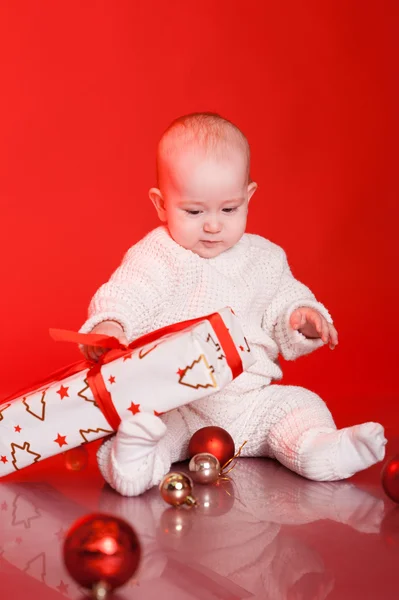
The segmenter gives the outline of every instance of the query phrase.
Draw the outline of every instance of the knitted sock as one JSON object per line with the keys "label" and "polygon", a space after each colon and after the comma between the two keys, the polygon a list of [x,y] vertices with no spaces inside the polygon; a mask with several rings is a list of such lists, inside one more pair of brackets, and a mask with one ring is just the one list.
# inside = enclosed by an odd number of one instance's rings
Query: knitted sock
{"label": "knitted sock", "polygon": [[129,419],[122,421],[116,435],[101,446],[97,454],[98,464],[101,472],[106,480],[116,491],[126,496],[134,496],[139,495],[161,480],[162,476],[167,472],[169,467],[168,456],[160,457],[156,460],[155,451],[157,444],[166,433],[166,427],[160,418],[148,413],[139,413]]}
{"label": "knitted sock", "polygon": [[367,468],[383,459],[385,455],[385,446],[387,441],[384,435],[384,428],[378,423],[369,422],[339,430],[326,431],[314,429],[308,432],[304,436],[298,449],[299,461],[299,473],[307,478],[320,481],[331,481],[349,478],[356,473]]}
{"label": "knitted sock", "polygon": [[383,427],[377,423],[367,423],[343,429],[337,430],[327,422],[321,421],[319,426],[310,418],[308,407],[288,414],[278,422],[270,432],[270,446],[274,457],[280,462],[293,471],[309,479],[319,481],[334,481],[348,478],[357,472],[363,470],[380,461],[384,458],[386,440]]}
{"label": "knitted sock", "polygon": [[101,446],[97,453],[98,466],[104,478],[110,486],[124,496],[137,496],[160,482],[169,469],[172,461],[180,458],[181,448],[187,446],[185,426],[177,411],[171,411],[168,415],[165,424],[160,418],[149,413],[139,413],[128,419],[121,422],[117,434]]}

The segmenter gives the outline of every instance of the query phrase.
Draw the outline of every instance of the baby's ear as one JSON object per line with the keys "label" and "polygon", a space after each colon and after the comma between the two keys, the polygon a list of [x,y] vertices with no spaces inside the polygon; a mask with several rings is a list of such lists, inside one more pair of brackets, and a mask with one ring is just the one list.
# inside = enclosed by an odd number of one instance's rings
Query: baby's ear
{"label": "baby's ear", "polygon": [[161,191],[157,188],[151,188],[149,191],[149,197],[153,204],[157,212],[159,219],[163,222],[167,222],[167,217],[163,197]]}
{"label": "baby's ear", "polygon": [[256,182],[250,182],[248,185],[247,191],[248,193],[248,203],[249,201],[255,192],[257,190],[258,186]]}

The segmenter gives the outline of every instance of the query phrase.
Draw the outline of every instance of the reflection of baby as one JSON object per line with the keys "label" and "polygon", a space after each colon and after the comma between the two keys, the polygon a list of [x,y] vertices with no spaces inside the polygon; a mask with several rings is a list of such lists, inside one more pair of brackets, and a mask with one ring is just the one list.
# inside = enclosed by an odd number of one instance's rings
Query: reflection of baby
{"label": "reflection of baby", "polygon": [[[133,501],[116,494],[106,485],[100,497],[100,510],[116,514],[134,524],[145,545],[143,563],[138,576],[143,594],[148,582],[168,577],[168,562],[176,560],[181,564],[180,577],[187,565],[211,580],[213,572],[221,577],[214,580],[222,586],[222,579],[238,586],[249,594],[213,594],[217,597],[257,598],[274,600],[278,598],[326,598],[332,588],[334,581],[316,548],[302,541],[303,535],[297,535],[295,527],[321,520],[328,519],[362,533],[379,533],[384,513],[384,501],[348,482],[311,482],[296,476],[273,461],[240,460],[231,474],[232,481],[210,486],[196,486],[195,491],[199,506],[192,510],[168,508],[155,489]],[[177,576],[175,584],[180,585]],[[198,589],[197,596],[202,597]]]}
{"label": "reflection of baby", "polygon": [[[106,480],[123,495],[136,495],[161,481],[173,462],[187,457],[187,448],[191,435],[202,426],[218,425],[229,431],[237,445],[248,439],[242,455],[272,457],[300,475],[313,480],[342,480],[383,459],[386,443],[383,427],[375,422],[338,430],[326,405],[315,393],[299,387],[272,385],[283,376],[277,360],[279,352],[286,360],[293,360],[327,344],[333,349],[339,341],[329,313],[308,288],[292,276],[284,250],[262,237],[245,233],[249,201],[258,187],[250,178],[250,155],[248,141],[236,126],[216,115],[196,114],[180,118],[171,125],[161,139],[158,150],[158,188],[150,189],[150,197],[164,225],[154,230],[128,251],[122,263],[107,283],[100,287],[91,302],[88,319],[80,331],[111,334],[125,343],[153,330],[180,321],[202,316],[230,305],[241,322],[256,359],[252,367],[220,392],[159,417],[143,412],[123,421],[115,438],[104,443],[98,454],[99,466]],[[86,348],[86,353],[95,358],[96,349]]]}

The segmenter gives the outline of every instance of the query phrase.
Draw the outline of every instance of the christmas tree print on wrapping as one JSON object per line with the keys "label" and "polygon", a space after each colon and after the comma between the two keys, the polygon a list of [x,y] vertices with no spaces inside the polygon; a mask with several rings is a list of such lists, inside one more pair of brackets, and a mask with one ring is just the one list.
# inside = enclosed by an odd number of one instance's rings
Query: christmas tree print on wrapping
{"label": "christmas tree print on wrapping", "polygon": [[27,562],[25,567],[24,572],[31,576],[37,580],[41,581],[46,584],[46,574],[47,576],[46,567],[46,556],[45,552],[42,552]]}
{"label": "christmas tree print on wrapping", "polygon": [[226,360],[226,356],[224,355],[222,351],[221,346],[218,342],[214,340],[211,334],[208,334],[206,341],[206,342],[211,344],[212,345],[213,345],[217,352],[221,352],[220,353],[218,357],[218,360]]}
{"label": "christmas tree print on wrapping", "polygon": [[146,347],[139,350],[138,356],[141,361],[144,358],[158,347],[159,344],[156,344],[150,347]]}
{"label": "christmas tree print on wrapping", "polygon": [[179,379],[178,383],[195,389],[203,388],[204,389],[211,387],[216,388],[217,384],[214,374],[214,367],[209,364],[204,354],[201,354],[198,359],[194,360],[192,364],[183,369],[179,369],[177,373],[179,375]]}
{"label": "christmas tree print on wrapping", "polygon": [[78,396],[84,400],[84,401],[92,403],[94,406],[98,408],[98,405],[94,399],[90,398],[87,397],[84,393],[84,392],[89,391],[89,393],[92,393],[87,379],[85,377],[84,381],[85,387],[84,387],[80,390],[77,393],[77,397]]}
{"label": "christmas tree print on wrapping", "polygon": [[[41,455],[37,453],[30,450],[30,442],[24,442],[23,447],[15,443],[11,443],[11,454],[13,458],[12,463],[15,469],[18,470],[23,468],[31,464],[35,463],[39,461],[41,457]],[[19,462],[21,466],[17,466]]]}
{"label": "christmas tree print on wrapping", "polygon": [[7,405],[0,409],[0,421],[2,421],[4,417],[2,413],[11,406],[11,404],[7,404]]}
{"label": "christmas tree print on wrapping", "polygon": [[26,411],[34,417],[42,421],[45,421],[45,417],[46,403],[45,399],[46,391],[41,392],[41,398],[37,393],[27,397],[23,397],[23,403],[26,407]]}
{"label": "christmas tree print on wrapping", "polygon": [[[12,521],[11,523],[13,527],[16,526],[23,525],[25,529],[30,529],[32,522],[36,520],[41,518],[41,513],[33,504],[27,503],[23,496],[23,495],[18,494],[14,499],[12,506]],[[32,509],[34,510],[34,514],[32,514]]]}
{"label": "christmas tree print on wrapping", "polygon": [[100,432],[102,432],[106,434],[112,434],[115,432],[107,429],[99,428],[94,429],[91,428],[87,429],[80,429],[79,432],[85,443],[98,439],[98,436],[94,437],[89,435],[92,434],[96,434]]}

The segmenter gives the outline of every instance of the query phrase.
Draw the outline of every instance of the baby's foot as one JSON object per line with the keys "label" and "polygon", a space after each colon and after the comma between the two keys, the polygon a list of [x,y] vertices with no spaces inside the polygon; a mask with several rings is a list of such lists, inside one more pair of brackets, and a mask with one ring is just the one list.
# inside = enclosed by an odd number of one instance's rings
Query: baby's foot
{"label": "baby's foot", "polygon": [[364,469],[382,460],[385,455],[385,446],[387,441],[384,435],[384,428],[378,423],[369,422],[340,430],[311,430],[306,433],[298,452],[299,468],[300,474],[310,479],[321,481],[331,481],[345,479]]}

